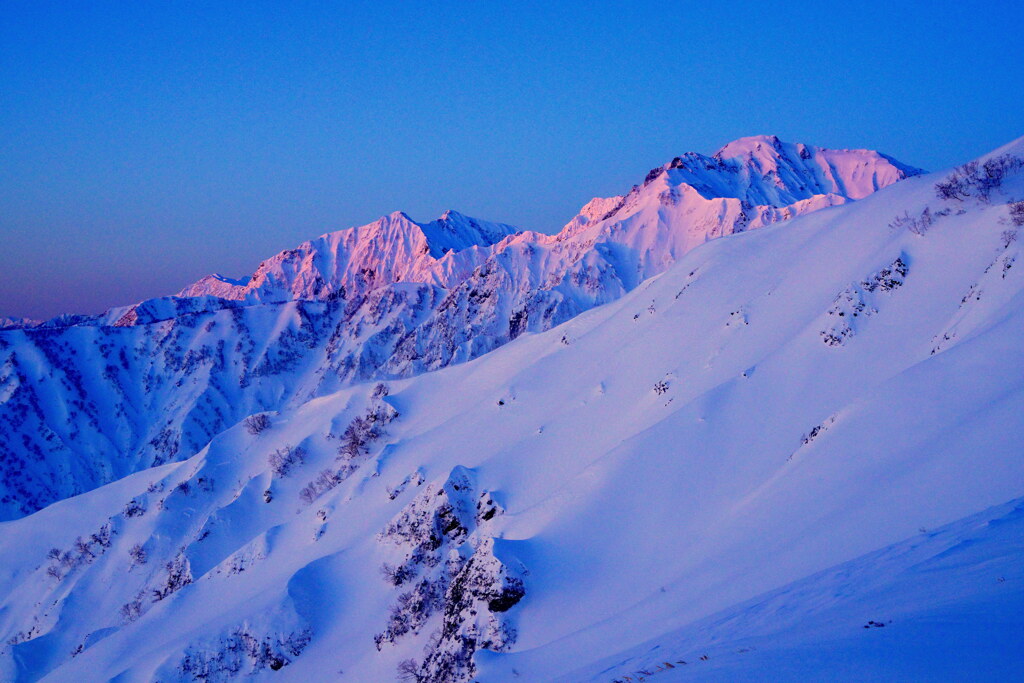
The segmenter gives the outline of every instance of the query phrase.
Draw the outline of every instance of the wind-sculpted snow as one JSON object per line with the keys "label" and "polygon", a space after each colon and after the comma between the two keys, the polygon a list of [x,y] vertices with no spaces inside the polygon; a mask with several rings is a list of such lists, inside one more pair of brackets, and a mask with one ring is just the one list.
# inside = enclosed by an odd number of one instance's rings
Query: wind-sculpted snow
{"label": "wind-sculpted snow", "polygon": [[8,519],[143,469],[188,457],[203,448],[212,437],[251,414],[298,404],[346,383],[372,376],[394,342],[389,330],[414,325],[427,303],[438,296],[432,287],[377,290],[353,308],[342,302],[300,302],[235,308],[178,317],[158,323],[123,327],[80,326],[61,329],[25,329],[0,336],[0,448],[5,455],[0,464],[0,509]]}
{"label": "wind-sculpted snow", "polygon": [[[1024,173],[1014,173],[982,196],[941,197],[935,189],[949,174],[913,178],[851,204],[705,244],[632,290],[547,332],[522,335],[481,358],[407,378],[353,383],[330,368],[348,338],[331,322],[356,313],[342,301],[281,303],[198,314],[194,328],[177,320],[131,327],[16,330],[0,376],[5,397],[20,392],[20,374],[39,392],[62,383],[102,386],[70,349],[113,343],[176,368],[171,380],[152,383],[139,400],[191,391],[224,412],[224,424],[193,455],[139,471],[0,527],[0,678],[7,680],[225,680],[252,674],[283,680],[546,681],[729,680],[843,678],[865,671],[902,679],[955,678],[1004,679],[1021,666],[1020,512],[1024,466],[1019,447],[1024,428],[1024,270],[1012,265],[1020,256],[1014,205],[1024,194]],[[220,387],[216,353],[182,374],[186,356],[222,339],[234,386]],[[863,304],[842,344],[823,344],[823,328]],[[368,307],[364,341],[393,319]],[[101,424],[117,411],[93,390],[97,406],[84,411]],[[76,358],[54,377],[43,373],[48,356]],[[924,232],[892,218],[924,214],[935,217]],[[61,439],[86,439],[89,419],[75,420]],[[959,645],[966,654],[956,665],[942,664]],[[1024,158],[1024,141],[999,151]],[[166,397],[161,416],[186,405]]]}
{"label": "wind-sculpted snow", "polygon": [[936,529],[922,529],[908,539],[831,568],[729,608],[624,653],[619,653],[558,680],[567,683],[591,679],[616,683],[676,683],[680,681],[762,681],[768,671],[774,681],[843,680],[971,680],[1002,681],[1015,679],[1021,662],[1018,644],[1024,624],[1024,554],[1018,540],[1024,532],[1024,499],[1018,499]]}
{"label": "wind-sculpted snow", "polygon": [[690,153],[654,170],[626,196],[592,200],[559,234],[517,233],[510,226],[478,220],[450,211],[431,223],[416,223],[400,211],[362,227],[330,233],[266,260],[245,282],[212,275],[175,296],[153,299],[95,316],[64,316],[45,323],[0,332],[0,496],[0,519],[10,519],[147,467],[192,456],[221,431],[253,412],[288,408],[352,382],[410,376],[479,357],[527,332],[545,331],[593,307],[616,300],[709,239],[765,225],[854,199],[918,172],[875,152],[827,150],[760,137],[735,141],[712,157]]}

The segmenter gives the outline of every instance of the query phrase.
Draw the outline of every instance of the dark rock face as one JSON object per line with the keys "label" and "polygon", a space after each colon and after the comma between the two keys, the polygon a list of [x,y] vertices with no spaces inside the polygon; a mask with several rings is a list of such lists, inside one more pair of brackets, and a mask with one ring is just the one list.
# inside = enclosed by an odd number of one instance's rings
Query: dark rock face
{"label": "dark rock face", "polygon": [[381,543],[405,550],[404,561],[396,566],[385,564],[381,573],[397,588],[410,583],[412,587],[401,592],[392,606],[387,626],[375,639],[378,650],[403,638],[415,636],[433,625],[422,663],[406,662],[402,666],[419,681],[469,681],[475,674],[474,653],[480,649],[503,651],[515,643],[516,631],[505,615],[526,595],[522,567],[512,568],[494,555],[494,540],[487,532],[489,522],[502,513],[502,509],[485,490],[478,495],[472,471],[457,466],[441,486],[430,485],[398,514],[378,537]]}

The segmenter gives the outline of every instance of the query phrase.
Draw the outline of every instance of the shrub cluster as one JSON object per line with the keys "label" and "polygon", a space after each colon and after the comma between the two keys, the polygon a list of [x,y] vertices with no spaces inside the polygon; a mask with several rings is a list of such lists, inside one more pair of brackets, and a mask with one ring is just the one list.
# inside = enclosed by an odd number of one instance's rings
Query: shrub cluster
{"label": "shrub cluster", "polygon": [[1024,201],[1009,202],[1009,214],[1012,224],[1017,227],[1024,226]]}
{"label": "shrub cluster", "polygon": [[305,462],[306,451],[301,447],[290,448],[290,446],[286,446],[276,450],[268,456],[268,461],[274,475],[278,477],[285,477],[296,467],[300,466]]}
{"label": "shrub cluster", "polygon": [[313,502],[321,495],[327,491],[332,489],[341,483],[344,479],[341,475],[329,469],[324,469],[306,486],[300,492],[300,498],[304,503],[309,504]]}
{"label": "shrub cluster", "polygon": [[243,422],[249,434],[254,435],[258,435],[267,429],[271,426],[269,417],[263,413],[247,416]]}
{"label": "shrub cluster", "polygon": [[1005,177],[1024,168],[1024,159],[1007,154],[989,159],[982,164],[973,161],[958,167],[945,179],[935,184],[936,195],[941,199],[962,201],[973,196],[987,202],[992,192],[1000,187]]}
{"label": "shrub cluster", "polygon": [[49,576],[59,580],[79,566],[85,564],[89,564],[111,547],[113,530],[109,522],[87,538],[79,536],[75,541],[71,551],[63,551],[58,548],[51,548],[46,556],[53,563],[45,570]]}

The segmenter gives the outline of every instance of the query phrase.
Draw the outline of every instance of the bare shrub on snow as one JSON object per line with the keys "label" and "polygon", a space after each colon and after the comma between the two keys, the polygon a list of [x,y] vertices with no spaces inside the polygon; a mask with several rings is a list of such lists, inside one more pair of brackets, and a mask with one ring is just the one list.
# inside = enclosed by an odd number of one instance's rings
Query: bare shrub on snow
{"label": "bare shrub on snow", "polygon": [[179,554],[172,560],[166,563],[165,568],[167,572],[167,578],[164,585],[161,588],[152,590],[154,602],[162,600],[184,587],[192,582],[192,577],[190,564],[188,559],[183,552],[179,552]]}
{"label": "bare shrub on snow", "polygon": [[132,561],[132,565],[143,565],[147,563],[148,557],[147,553],[141,544],[135,544],[129,551],[129,555]]}
{"label": "bare shrub on snow", "polygon": [[254,435],[258,435],[270,427],[271,425],[269,418],[266,414],[261,413],[246,417],[243,422],[249,434]]}
{"label": "bare shrub on snow", "polygon": [[1009,202],[1009,215],[1013,225],[1019,227],[1024,226],[1024,201]]}
{"label": "bare shrub on snow", "polygon": [[980,165],[976,160],[958,167],[946,178],[935,185],[936,194],[940,199],[962,201],[973,196],[983,201],[988,201],[992,192],[1000,187],[1006,176],[1024,168],[1024,159],[1007,154],[989,159]]}
{"label": "bare shrub on snow", "polygon": [[318,474],[316,478],[300,491],[300,498],[304,503],[309,504],[313,502],[321,495],[327,491],[332,489],[343,481],[343,477],[329,469],[324,469]]}
{"label": "bare shrub on snow", "polygon": [[304,449],[300,447],[291,448],[290,446],[286,446],[271,453],[268,457],[268,462],[274,475],[278,477],[286,477],[294,468],[303,464],[305,460],[306,453]]}

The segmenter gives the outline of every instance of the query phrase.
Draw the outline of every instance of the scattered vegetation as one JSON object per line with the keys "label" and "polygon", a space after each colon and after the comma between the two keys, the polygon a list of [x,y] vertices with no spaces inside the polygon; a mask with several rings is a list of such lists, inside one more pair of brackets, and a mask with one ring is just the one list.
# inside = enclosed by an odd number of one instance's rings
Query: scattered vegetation
{"label": "scattered vegetation", "polygon": [[374,402],[363,415],[356,416],[346,427],[342,434],[337,459],[343,462],[337,470],[322,469],[316,477],[300,490],[300,500],[309,505],[324,493],[340,484],[358,469],[359,461],[369,453],[372,445],[386,435],[385,426],[397,418],[400,414],[392,406],[380,400],[389,393],[385,384],[378,384],[373,391]]}
{"label": "scattered vegetation", "polygon": [[1019,227],[1024,226],[1024,201],[1015,201],[1009,203],[1009,216],[1011,221],[1014,226]]}
{"label": "scattered vegetation", "polygon": [[305,650],[312,639],[312,632],[309,628],[296,632],[282,634],[260,635],[248,627],[238,627],[224,636],[214,645],[193,645],[187,649],[177,668],[177,672],[183,680],[208,681],[217,681],[245,674],[250,675],[266,670],[277,671],[288,665]]}
{"label": "scattered vegetation", "polygon": [[386,434],[384,427],[398,417],[398,413],[389,405],[382,403],[368,409],[364,415],[355,417],[343,432],[338,452],[339,457],[345,460],[352,460],[368,454],[370,445]]}
{"label": "scattered vegetation", "polygon": [[962,201],[974,196],[983,201],[989,201],[992,192],[1000,187],[1005,177],[1024,168],[1024,159],[1007,154],[989,159],[982,164],[973,161],[958,167],[946,178],[935,185],[936,194],[940,199]]}
{"label": "scattered vegetation", "polygon": [[167,577],[163,586],[152,591],[153,599],[154,602],[160,601],[189,584],[192,582],[193,578],[189,561],[182,550],[170,561],[166,563],[165,568],[167,572]]}
{"label": "scattered vegetation", "polygon": [[925,235],[938,218],[949,215],[951,213],[950,209],[944,209],[934,212],[931,211],[930,207],[926,206],[919,215],[911,217],[908,211],[904,211],[904,213],[895,217],[888,225],[889,228],[895,230],[906,229],[915,234],[921,236]]}
{"label": "scattered vegetation", "polygon": [[143,604],[140,599],[136,599],[122,605],[119,611],[121,619],[124,624],[128,624],[137,620],[143,614]]}
{"label": "scattered vegetation", "polygon": [[143,502],[142,502],[134,498],[126,504],[122,514],[126,518],[131,518],[143,516],[146,512],[146,508]]}
{"label": "scattered vegetation", "polygon": [[112,543],[113,530],[110,523],[101,526],[99,530],[86,538],[79,536],[74,542],[71,550],[65,551],[58,548],[51,548],[46,555],[51,562],[45,573],[55,579],[60,580],[79,566],[90,564],[109,549]]}
{"label": "scattered vegetation", "polygon": [[425,649],[423,663],[403,659],[397,674],[402,680],[459,682],[471,680],[476,672],[473,655],[479,648],[502,652],[515,642],[516,630],[501,615],[519,603],[525,593],[524,581],[493,555],[493,539],[485,533],[485,525],[502,511],[488,491],[477,495],[469,472],[457,467],[442,487],[429,486],[397,515],[378,536],[379,540],[409,549],[405,561],[396,566],[385,563],[380,573],[392,586],[411,586],[400,592],[390,610],[386,627],[373,638],[378,650],[408,634],[421,632],[436,615],[440,617],[440,625],[433,633]]}
{"label": "scattered vegetation", "polygon": [[306,451],[301,447],[295,447],[285,446],[268,455],[268,462],[275,477],[285,477],[295,468],[303,464],[306,456]]}
{"label": "scattered vegetation", "polygon": [[258,413],[260,414],[251,415],[245,418],[243,422],[248,433],[252,435],[258,435],[267,430],[271,425],[268,415],[264,413]]}
{"label": "scattered vegetation", "polygon": [[393,488],[389,487],[387,488],[387,492],[389,500],[393,500],[403,493],[410,485],[421,486],[424,482],[424,477],[422,472],[418,471],[406,476],[404,480],[397,486]]}
{"label": "scattered vegetation", "polygon": [[901,254],[888,266],[878,271],[859,283],[848,287],[837,296],[831,308],[827,311],[831,324],[820,332],[824,343],[830,346],[840,346],[855,334],[853,318],[872,316],[878,310],[869,305],[870,294],[877,292],[890,292],[902,286],[909,271],[909,267]]}
{"label": "scattered vegetation", "polygon": [[327,491],[332,489],[341,483],[344,479],[336,472],[329,469],[323,469],[316,477],[300,490],[300,498],[306,505],[311,504],[321,495]]}
{"label": "scattered vegetation", "polygon": [[129,551],[129,555],[132,561],[132,566],[143,565],[147,564],[148,557],[147,553],[141,544],[135,544]]}

